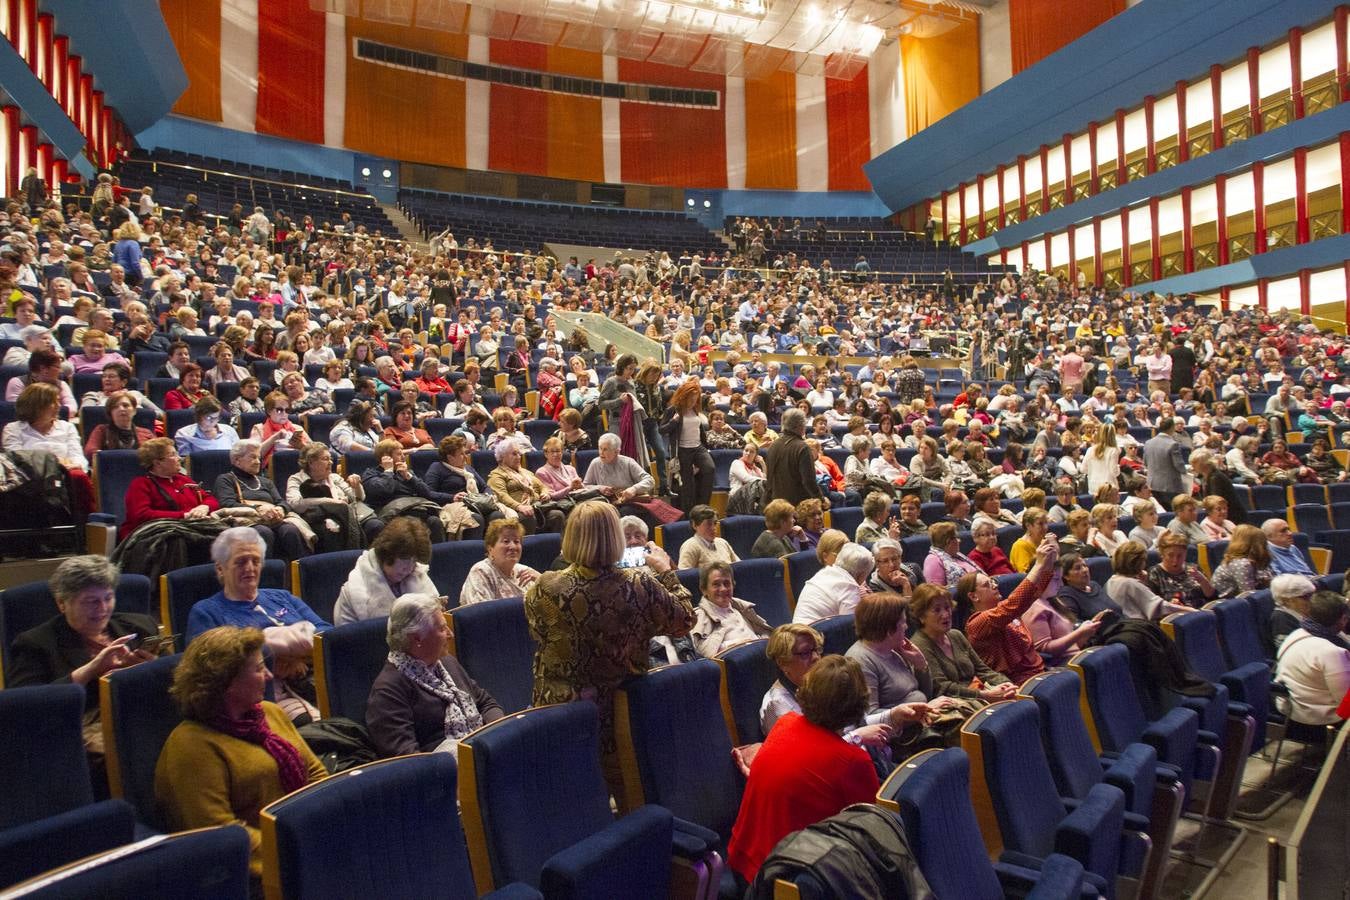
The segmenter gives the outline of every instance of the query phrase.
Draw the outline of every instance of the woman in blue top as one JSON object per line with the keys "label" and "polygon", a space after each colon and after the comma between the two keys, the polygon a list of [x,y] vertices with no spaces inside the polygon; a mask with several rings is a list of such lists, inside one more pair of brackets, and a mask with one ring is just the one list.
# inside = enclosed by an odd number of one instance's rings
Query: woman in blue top
{"label": "woman in blue top", "polygon": [[140,230],[136,223],[129,221],[124,223],[115,234],[117,240],[113,252],[114,262],[122,266],[125,272],[126,283],[134,287],[139,287],[143,279],[141,264],[143,256],[139,240]]}
{"label": "woman in blue top", "polygon": [[208,395],[197,402],[193,407],[196,420],[196,424],[178,429],[174,435],[175,446],[180,455],[187,456],[196,451],[205,450],[230,449],[240,440],[237,432],[229,425],[220,423],[222,407],[214,397]]}

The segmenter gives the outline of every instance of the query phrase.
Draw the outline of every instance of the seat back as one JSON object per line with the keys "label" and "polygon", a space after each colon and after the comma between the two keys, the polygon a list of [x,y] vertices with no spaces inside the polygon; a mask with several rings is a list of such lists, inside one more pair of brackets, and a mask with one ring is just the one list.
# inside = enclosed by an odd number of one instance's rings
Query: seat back
{"label": "seat back", "polygon": [[472,678],[492,695],[507,713],[523,710],[531,705],[533,682],[533,661],[536,645],[529,632],[522,598],[504,598],[471,604],[452,610],[453,653]]}
{"label": "seat back", "polygon": [[723,712],[733,743],[738,746],[763,741],[764,735],[761,726],[760,711],[764,696],[778,677],[778,667],[766,654],[768,639],[759,639],[740,643],[722,651],[715,659],[722,672],[720,693]]}
{"label": "seat back", "polygon": [[853,612],[815,620],[809,624],[823,635],[824,641],[823,654],[844,654],[847,650],[857,639]]}
{"label": "seat back", "polygon": [[93,896],[104,900],[172,900],[194,897],[216,900],[247,900],[250,896],[250,842],[248,832],[237,824],[150,838],[89,857],[14,887],[16,891],[26,887],[23,896],[37,900],[84,900]]}
{"label": "seat back", "polygon": [[809,578],[822,568],[819,558],[814,550],[806,550],[791,554],[784,558],[787,568],[787,577],[789,588],[789,603],[795,609],[796,600],[800,595],[803,587]]}
{"label": "seat back", "polygon": [[780,559],[742,559],[732,565],[736,596],[754,603],[757,612],[769,625],[776,626],[791,622],[792,616],[788,602],[784,562]]}
{"label": "seat back", "polygon": [[[187,471],[191,477],[209,491],[213,489],[216,479],[221,475],[230,472],[229,450],[213,449],[215,450],[195,450],[186,459]],[[280,488],[284,494],[285,485],[281,484]],[[188,409],[190,415],[194,412]]]}
{"label": "seat back", "polygon": [[154,828],[165,830],[156,805],[154,786],[155,769],[163,746],[169,735],[182,719],[179,711],[168,692],[180,655],[172,655],[108,673],[100,679],[100,706],[108,777],[112,796],[127,800],[135,808],[139,819]]}
{"label": "seat back", "polygon": [[661,667],[629,680],[615,695],[615,730],[623,772],[626,800],[632,808],[648,802],[666,807],[676,816],[717,832],[726,841],[737,816],[742,787],[740,776],[731,755],[732,744],[720,703],[721,671],[714,661],[703,659],[679,665]]}
{"label": "seat back", "polygon": [[1228,669],[1218,638],[1217,618],[1210,610],[1195,610],[1189,612],[1173,614],[1164,619],[1162,626],[1184,657],[1188,668],[1197,675],[1208,681],[1218,683]]}
{"label": "seat back", "polygon": [[1114,572],[1110,557],[1091,557],[1084,560],[1089,569],[1091,580],[1100,586],[1104,586]]}
{"label": "seat back", "polygon": [[[182,651],[186,648],[185,632],[190,612],[196,603],[217,593],[221,588],[214,564],[204,564],[170,571],[161,577],[161,619],[175,638],[175,650]],[[259,584],[264,588],[290,589],[289,570],[283,560],[269,559],[264,562]]]}
{"label": "seat back", "polygon": [[1291,508],[1292,523],[1298,532],[1313,535],[1332,530],[1328,506],[1324,503],[1299,503]]}
{"label": "seat back", "polygon": [[722,518],[719,525],[721,536],[728,541],[740,559],[749,559],[754,542],[765,529],[764,517],[756,515],[736,515]]}
{"label": "seat back", "polygon": [[463,584],[472,565],[487,556],[483,541],[466,541],[449,541],[433,545],[431,560],[429,566],[429,576],[442,596],[448,597],[451,609],[458,606]]}
{"label": "seat back", "polygon": [[1198,547],[1200,568],[1207,574],[1212,576],[1214,570],[1221,564],[1228,549],[1229,541],[1225,540],[1208,541]]}
{"label": "seat back", "polygon": [[1286,489],[1278,485],[1256,485],[1251,488],[1253,509],[1274,512],[1284,515],[1287,508]]}
{"label": "seat back", "polygon": [[1081,680],[1075,672],[1065,669],[1055,669],[1033,677],[1021,686],[1021,695],[1032,699],[1038,708],[1042,742],[1056,787],[1061,796],[1083,799],[1091,787],[1102,780],[1102,768],[1080,706]]}
{"label": "seat back", "polygon": [[0,744],[6,748],[7,763],[0,767],[0,795],[6,799],[0,806],[0,829],[22,825],[90,804],[95,801],[82,735],[86,692],[81,686],[68,683],[0,690]]}
{"label": "seat back", "polygon": [[537,886],[544,863],[553,855],[612,824],[608,790],[600,769],[598,708],[591,702],[580,701],[536,708],[498,720],[471,733],[459,745],[459,796],[470,859],[480,894],[516,880]]}
{"label": "seat back", "polygon": [[374,681],[383,667],[389,652],[387,642],[387,617],[380,617],[335,627],[314,636],[314,676],[319,710],[324,718],[339,716],[364,724],[367,699]]}
{"label": "seat back", "polygon": [[927,534],[917,534],[901,538],[902,556],[903,561],[922,568],[926,558],[931,551],[931,540]]}
{"label": "seat back", "polygon": [[882,786],[878,796],[879,804],[898,813],[920,868],[937,897],[958,897],[970,900],[997,900],[1005,895],[986,853],[972,803],[970,789],[970,764],[966,753],[961,749],[949,748],[942,750],[928,750],[911,757],[897,768]]}
{"label": "seat back", "polygon": [[1099,751],[1119,752],[1143,734],[1147,724],[1141,702],[1136,693],[1129,665],[1127,649],[1121,644],[1088,648],[1070,659],[1069,667],[1077,673],[1082,683],[1081,701],[1084,721]]}
{"label": "seat back", "polygon": [[359,549],[352,549],[312,555],[301,558],[293,564],[297,595],[317,614],[326,621],[333,621],[334,608],[341,590],[363,551]]}
{"label": "seat back", "polygon": [[830,510],[830,527],[843,532],[847,535],[850,541],[854,540],[858,527],[862,524],[864,517],[861,507],[838,507]]}
{"label": "seat back", "polygon": [[1264,662],[1268,659],[1262,643],[1252,607],[1246,599],[1232,598],[1208,604],[1205,608],[1214,613],[1221,646],[1229,669],[1234,669],[1251,662]]}
{"label": "seat back", "polygon": [[1048,856],[1055,851],[1055,830],[1068,812],[1062,802],[1041,742],[1039,714],[1035,702],[1012,700],[992,704],[972,716],[961,730],[962,747],[969,755],[976,788],[972,795],[979,797],[981,787],[987,791],[1005,848],[1039,858]]}
{"label": "seat back", "polygon": [[119,525],[125,521],[125,495],[132,480],[145,473],[139,462],[138,450],[101,450],[96,453],[92,462],[92,475],[95,486],[98,511],[114,516]]}
{"label": "seat back", "polygon": [[548,571],[560,555],[562,538],[561,534],[553,533],[525,535],[522,542],[521,563],[540,572]]}
{"label": "seat back", "polygon": [[680,550],[683,545],[693,534],[693,528],[690,522],[686,520],[680,520],[660,526],[655,530],[654,541],[671,556],[677,563]]}
{"label": "seat back", "polygon": [[[8,670],[10,649],[18,636],[58,615],[59,611],[47,582],[32,582],[0,591],[0,673]],[[122,574],[118,578],[115,590],[115,611],[154,616],[155,612],[151,597],[152,583],[147,577],[137,574]],[[0,674],[0,688],[4,686],[3,674]]]}
{"label": "seat back", "polygon": [[425,753],[382,761],[337,774],[264,807],[260,818],[265,889],[268,897],[302,900],[365,896],[444,897],[453,900],[472,900],[477,897],[457,807],[457,768],[455,760],[445,753]]}

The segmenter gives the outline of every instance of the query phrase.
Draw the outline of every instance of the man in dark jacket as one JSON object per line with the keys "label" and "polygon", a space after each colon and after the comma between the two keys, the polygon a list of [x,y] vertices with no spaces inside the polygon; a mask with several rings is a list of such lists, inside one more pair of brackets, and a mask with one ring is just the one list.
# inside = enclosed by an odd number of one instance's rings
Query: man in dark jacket
{"label": "man in dark jacket", "polygon": [[770,444],[766,458],[766,484],[763,497],[764,506],[774,499],[784,499],[795,506],[803,500],[818,498],[828,507],[829,502],[816,479],[814,462],[804,439],[805,417],[803,412],[794,408],[783,412],[779,438]]}

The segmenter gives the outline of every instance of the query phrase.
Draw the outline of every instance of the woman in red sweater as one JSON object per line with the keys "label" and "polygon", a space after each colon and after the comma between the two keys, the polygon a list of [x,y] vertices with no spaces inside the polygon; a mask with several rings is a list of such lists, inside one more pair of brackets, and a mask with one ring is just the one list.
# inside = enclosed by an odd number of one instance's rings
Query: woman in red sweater
{"label": "woman in red sweater", "polygon": [[193,409],[197,402],[211,393],[202,388],[203,371],[196,363],[189,363],[180,370],[180,386],[167,392],[165,399],[165,410]]}
{"label": "woman in red sweater", "polygon": [[859,663],[838,655],[821,658],[809,671],[796,694],[802,713],[787,712],[774,726],[754,760],[728,848],[728,863],[747,882],[753,881],[760,867],[782,837],[836,814],[853,803],[874,801],[880,785],[869,754],[855,743],[840,736],[840,731],[862,722],[868,703],[868,693]]}
{"label": "woman in red sweater", "polygon": [[132,479],[124,499],[126,518],[120,530],[120,539],[124,540],[143,524],[156,519],[193,519],[204,518],[220,507],[217,499],[180,471],[180,460],[171,438],[154,438],[143,443],[139,449],[138,458],[149,474]]}

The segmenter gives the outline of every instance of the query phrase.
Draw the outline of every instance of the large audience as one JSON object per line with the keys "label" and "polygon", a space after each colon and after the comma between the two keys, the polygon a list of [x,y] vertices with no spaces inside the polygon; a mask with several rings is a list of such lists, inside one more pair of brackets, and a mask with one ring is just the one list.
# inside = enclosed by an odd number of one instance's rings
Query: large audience
{"label": "large audience", "polygon": [[[324,773],[304,734],[319,719],[311,658],[314,636],[334,626],[289,591],[260,586],[265,560],[360,549],[332,616],[337,626],[387,616],[389,658],[372,689],[366,726],[379,756],[448,749],[503,710],[449,654],[443,607],[523,596],[535,652],[533,702],[592,699],[601,707],[603,772],[621,798],[612,698],[625,677],[762,639],[779,675],[763,700],[764,734],[728,853],[733,868],[749,882],[779,837],[876,792],[877,780],[915,751],[952,744],[969,714],[1121,629],[1220,599],[1270,590],[1277,605],[1268,630],[1294,719],[1329,722],[1350,685],[1342,585],[1329,592],[1284,515],[1255,506],[1251,488],[1344,482],[1350,364],[1344,336],[1301,316],[1114,293],[1030,270],[977,286],[878,279],[861,266],[840,274],[821,258],[764,257],[766,222],[737,226],[743,252],[706,259],[680,248],[621,256],[600,266],[494,249],[488,236],[436,235],[430,250],[342,225],[295,224],[282,212],[165,210],[104,174],[91,198],[59,205],[21,196],[0,213],[0,280],[12,416],[2,449],[50,452],[69,475],[71,516],[82,521],[96,506],[90,474],[101,453],[135,450],[143,473],[127,484],[116,564],[148,575],[210,561],[221,589],[193,606],[172,693],[184,717],[160,756],[155,788],[175,828],[241,820],[257,839],[260,808]],[[146,660],[154,622],[112,610],[114,564],[79,556],[62,564],[51,584],[62,615],[16,641],[8,684],[94,683],[101,674]],[[797,594],[792,622],[773,627],[735,587],[738,551],[718,530],[724,512],[763,516],[749,557],[815,556],[816,570]],[[668,347],[664,358],[640,359],[559,324],[549,309],[601,313]],[[435,544],[482,539],[484,550],[455,597],[440,597],[427,569]],[[561,531],[561,555],[547,572],[520,563],[525,536]],[[858,638],[843,656],[826,656],[818,620],[852,613]],[[185,472],[182,461],[208,450],[228,451],[228,464],[208,484]],[[656,529],[688,521],[688,539],[658,547]],[[697,569],[698,603],[677,573]]]}

